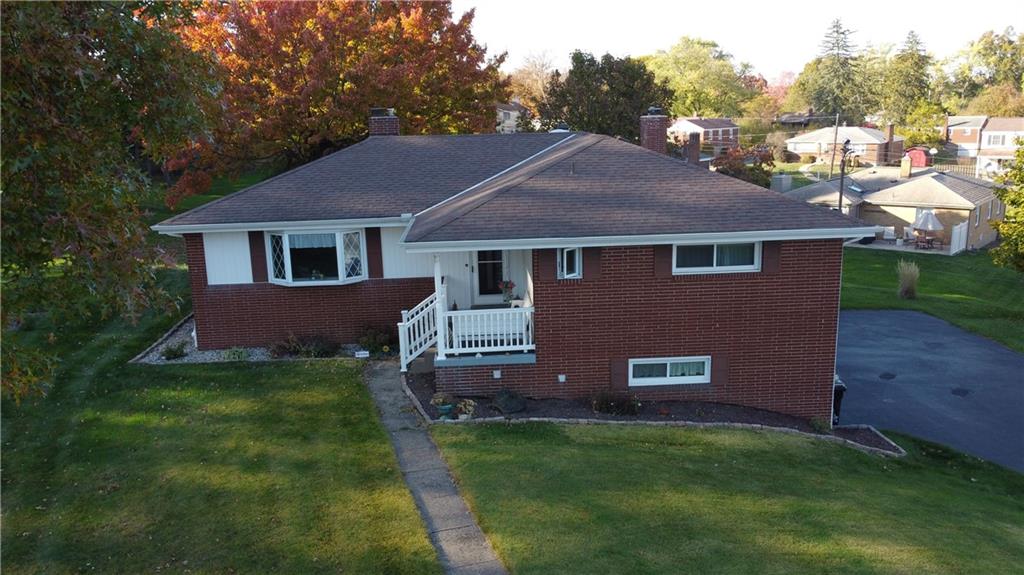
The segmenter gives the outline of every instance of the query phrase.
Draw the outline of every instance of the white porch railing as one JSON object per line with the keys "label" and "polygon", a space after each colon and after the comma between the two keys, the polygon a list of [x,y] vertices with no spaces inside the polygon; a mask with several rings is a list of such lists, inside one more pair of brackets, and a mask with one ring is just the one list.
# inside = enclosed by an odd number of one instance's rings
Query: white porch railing
{"label": "white porch railing", "polygon": [[448,331],[445,352],[452,354],[469,354],[510,351],[521,351],[525,352],[535,349],[533,323],[533,307],[448,311],[444,313]]}
{"label": "white porch railing", "polygon": [[405,372],[410,362],[437,342],[437,315],[436,310],[438,298],[438,294],[434,292],[411,310],[402,312],[402,322],[398,323],[401,370]]}

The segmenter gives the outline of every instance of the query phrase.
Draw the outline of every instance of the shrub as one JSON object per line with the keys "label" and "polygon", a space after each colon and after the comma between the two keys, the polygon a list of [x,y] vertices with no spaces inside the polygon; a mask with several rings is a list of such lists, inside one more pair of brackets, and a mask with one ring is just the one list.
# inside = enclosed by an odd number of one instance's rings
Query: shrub
{"label": "shrub", "polygon": [[818,157],[812,154],[800,154],[799,159],[801,163],[814,163]]}
{"label": "shrub", "polygon": [[809,423],[814,432],[820,434],[827,434],[831,431],[831,427],[827,421],[821,418],[812,418]]}
{"label": "shrub", "polygon": [[615,415],[638,415],[641,405],[639,398],[624,393],[608,392],[601,392],[595,396],[592,402],[592,409],[597,412]]}
{"label": "shrub", "polygon": [[224,359],[228,361],[247,361],[250,357],[250,353],[247,349],[239,347],[235,347],[225,351],[223,355]]}
{"label": "shrub", "polygon": [[368,327],[363,329],[363,334],[359,337],[358,342],[359,346],[373,355],[377,355],[389,353],[392,346],[392,334],[387,331],[372,327]]}
{"label": "shrub", "polygon": [[179,342],[165,346],[161,352],[161,356],[166,360],[172,360],[179,359],[187,355],[185,349],[188,341],[179,341]]}
{"label": "shrub", "polygon": [[429,403],[434,406],[450,405],[454,405],[455,401],[454,397],[447,393],[437,392],[432,397]]}
{"label": "shrub", "polygon": [[337,344],[321,336],[301,336],[289,335],[288,337],[272,344],[268,350],[271,356],[276,358],[289,357],[295,357],[316,358],[329,357],[335,354],[338,348]]}
{"label": "shrub", "polygon": [[916,299],[917,285],[920,273],[918,265],[914,262],[900,259],[896,267],[899,280],[898,294],[901,299]]}

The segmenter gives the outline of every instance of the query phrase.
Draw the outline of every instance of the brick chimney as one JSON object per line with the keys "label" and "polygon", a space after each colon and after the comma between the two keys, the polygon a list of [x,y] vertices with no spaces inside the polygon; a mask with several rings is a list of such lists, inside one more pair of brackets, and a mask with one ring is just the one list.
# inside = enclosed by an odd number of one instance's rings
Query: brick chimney
{"label": "brick chimney", "polygon": [[699,167],[700,161],[700,146],[701,134],[698,132],[694,132],[689,134],[688,142],[685,144],[686,158],[689,164]]}
{"label": "brick chimney", "polygon": [[640,117],[640,132],[641,130],[640,142],[641,146],[653,151],[664,154],[667,153],[667,132],[669,125],[669,119],[663,112],[661,108],[653,106],[648,109],[647,114]]}
{"label": "brick chimney", "polygon": [[400,134],[399,125],[399,120],[393,108],[371,108],[368,126],[370,136],[396,136]]}
{"label": "brick chimney", "polygon": [[894,140],[894,123],[888,123],[886,129],[886,141],[890,143]]}
{"label": "brick chimney", "polygon": [[949,137],[949,116],[945,114],[944,119],[944,124],[943,129],[942,138],[941,138],[943,142],[949,142],[950,138]]}

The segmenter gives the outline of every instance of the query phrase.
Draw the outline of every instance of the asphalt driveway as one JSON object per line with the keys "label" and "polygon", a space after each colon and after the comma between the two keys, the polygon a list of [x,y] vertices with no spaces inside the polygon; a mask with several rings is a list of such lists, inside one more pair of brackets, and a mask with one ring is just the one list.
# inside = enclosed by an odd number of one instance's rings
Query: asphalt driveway
{"label": "asphalt driveway", "polygon": [[841,413],[841,423],[865,423],[934,441],[1000,464],[1024,472],[1024,356],[986,338],[972,334],[932,316],[914,311],[843,311],[840,318],[837,371],[848,387]]}

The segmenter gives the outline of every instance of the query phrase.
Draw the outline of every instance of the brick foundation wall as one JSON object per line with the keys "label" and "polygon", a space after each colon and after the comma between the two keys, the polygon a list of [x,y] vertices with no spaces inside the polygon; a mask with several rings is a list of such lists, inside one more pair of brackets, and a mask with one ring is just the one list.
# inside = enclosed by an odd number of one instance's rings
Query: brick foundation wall
{"label": "brick foundation wall", "polygon": [[[438,390],[460,395],[487,395],[507,386],[531,397],[583,398],[608,389],[626,390],[626,362],[629,358],[700,355],[712,355],[711,384],[627,388],[643,399],[682,399],[738,404],[804,417],[830,419],[843,244],[838,240],[765,243],[762,272],[711,275],[673,276],[657,269],[660,246],[601,248],[595,259],[601,263],[599,273],[585,263],[583,280],[558,282],[542,269],[553,264],[553,250],[537,250],[534,259],[534,287],[537,364],[436,369]],[[491,371],[500,367],[503,378],[494,380]],[[557,383],[558,374],[566,374],[567,383]]]}
{"label": "brick foundation wall", "polygon": [[[202,236],[198,234],[185,234],[185,240],[199,349],[218,349],[239,346],[262,346],[291,335],[318,335],[328,337],[340,343],[354,343],[367,326],[394,331],[404,309],[410,309],[433,292],[433,278],[385,279],[369,279],[359,283],[337,286],[288,287],[267,283],[265,270],[260,283],[229,285],[207,285]],[[265,268],[262,257],[254,255],[254,271]],[[261,242],[251,242],[252,251],[264,251]]]}

